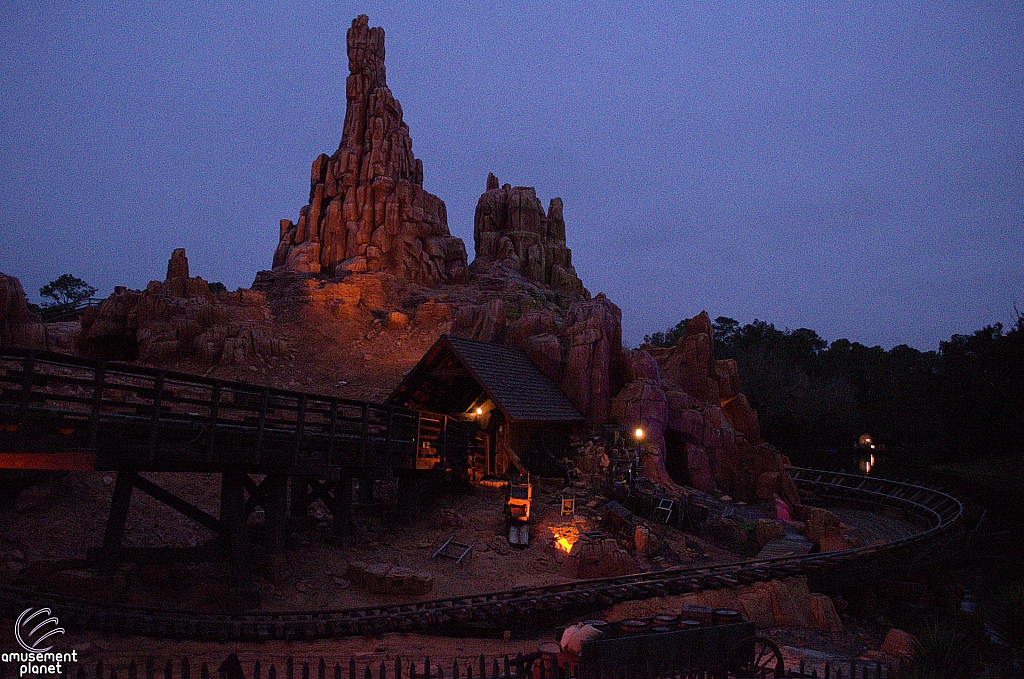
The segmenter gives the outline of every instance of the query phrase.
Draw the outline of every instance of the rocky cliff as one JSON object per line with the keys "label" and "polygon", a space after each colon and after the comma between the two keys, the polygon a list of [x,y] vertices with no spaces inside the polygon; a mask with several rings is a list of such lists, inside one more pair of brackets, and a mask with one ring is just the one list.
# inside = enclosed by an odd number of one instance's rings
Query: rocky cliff
{"label": "rocky cliff", "polygon": [[309,204],[301,209],[297,223],[282,219],[279,242],[272,265],[306,273],[332,276],[340,272],[387,271],[399,280],[431,284],[459,280],[468,265],[463,241],[450,235],[444,201],[423,189],[423,163],[413,155],[411,138],[400,105],[386,84],[384,29],[368,27],[368,18],[364,14],[354,19],[346,37],[350,72],[346,82],[347,106],[341,143],[332,156],[321,154],[312,164]]}
{"label": "rocky cliff", "polygon": [[784,460],[771,446],[761,441],[757,415],[741,391],[736,361],[715,359],[713,355],[713,329],[707,313],[703,312],[685,323],[685,333],[672,348],[645,347],[623,355],[627,383],[610,404],[612,419],[630,428],[641,426],[646,433],[643,447],[648,453],[643,460],[646,475],[657,480],[691,485],[708,493],[726,492],[746,498],[758,496],[768,500],[777,495],[793,508],[801,502],[793,481],[784,470]]}
{"label": "rocky cliff", "polygon": [[263,294],[245,289],[213,294],[204,278],[190,276],[185,250],[178,248],[172,253],[164,282],[153,281],[142,291],[120,287],[98,307],[88,308],[82,318],[82,332],[79,344],[83,355],[100,359],[139,360],[151,363],[187,358],[192,358],[203,364],[230,364],[247,365],[258,359],[283,356],[286,348],[284,342],[271,336],[269,328],[271,317]]}

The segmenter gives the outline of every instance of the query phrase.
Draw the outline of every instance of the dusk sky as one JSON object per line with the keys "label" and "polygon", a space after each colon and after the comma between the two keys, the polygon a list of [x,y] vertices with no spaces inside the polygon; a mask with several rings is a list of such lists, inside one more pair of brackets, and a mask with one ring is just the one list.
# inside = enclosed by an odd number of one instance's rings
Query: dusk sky
{"label": "dusk sky", "polygon": [[446,201],[451,232],[465,241],[472,260],[473,212],[490,170],[505,184],[534,186],[542,202],[561,196],[576,270],[591,293],[604,292],[622,308],[625,343],[699,313],[813,329],[825,338],[932,349],[951,335],[1014,319],[1014,303],[1024,311],[1024,3],[516,3],[439,6],[432,3],[269,3],[257,9],[172,3],[2,2],[0,8],[0,271],[20,277],[32,300],[41,285],[67,271],[92,282],[106,296],[116,284],[139,288],[163,276],[171,249],[186,247],[193,275],[246,288],[271,263],[281,218],[295,219],[308,198],[310,165],[319,153],[337,149],[345,116],[346,30],[358,13],[386,29],[388,84],[402,105],[428,190]]}

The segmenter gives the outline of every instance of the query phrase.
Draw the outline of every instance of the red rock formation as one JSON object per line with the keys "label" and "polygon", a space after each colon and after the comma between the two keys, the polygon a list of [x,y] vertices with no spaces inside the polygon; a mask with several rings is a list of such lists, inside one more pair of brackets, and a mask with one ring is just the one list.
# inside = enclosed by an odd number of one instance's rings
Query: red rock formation
{"label": "red rock formation", "polygon": [[347,79],[347,108],[341,144],[332,156],[321,154],[312,165],[309,204],[300,210],[298,224],[283,219],[273,265],[311,274],[388,271],[399,280],[429,284],[460,279],[468,263],[463,241],[450,235],[444,201],[423,189],[423,164],[413,154],[409,129],[402,119],[402,108],[386,85],[384,29],[369,27],[366,15],[354,19],[346,37],[350,74]]}
{"label": "red rock formation", "polygon": [[615,380],[621,361],[621,310],[601,292],[593,299],[576,303],[571,306],[567,315],[561,338],[567,349],[567,360],[561,385],[562,389],[590,424],[608,423],[611,398],[619,390]]}
{"label": "red rock formation", "polygon": [[783,579],[773,580],[735,589],[708,591],[682,596],[684,603],[739,610],[747,620],[754,622],[760,627],[773,627],[808,628],[823,632],[841,632],[844,627],[831,599],[826,595],[809,592],[806,576]]}
{"label": "red rock formation", "polygon": [[615,539],[608,537],[593,537],[583,534],[573,546],[561,570],[564,576],[577,579],[587,579],[627,575],[637,571],[638,567],[634,559],[623,549],[618,544]]}
{"label": "red rock formation", "polygon": [[26,298],[22,284],[18,278],[0,273],[0,346],[25,346],[25,341],[30,340],[31,334],[30,327],[40,323],[40,319],[29,311]]}
{"label": "red rock formation", "polygon": [[21,283],[18,278],[0,273],[0,347],[17,347],[51,351],[68,354],[76,354],[79,335],[77,323],[42,323],[38,316],[29,311],[25,294]]}
{"label": "red rock formation", "polygon": [[164,282],[152,281],[143,292],[119,287],[100,306],[87,309],[82,319],[81,349],[84,355],[99,358],[155,362],[186,357],[192,357],[208,364],[248,364],[261,357],[282,356],[286,348],[283,342],[270,336],[266,327],[270,319],[264,293],[244,289],[212,295],[206,281],[198,277],[190,277],[185,249],[175,249],[168,265],[167,278]]}
{"label": "red rock formation", "polygon": [[589,297],[571,262],[571,250],[567,247],[561,198],[552,198],[546,215],[533,187],[511,187],[508,183],[499,189],[497,177],[489,173],[487,181],[487,189],[479,199],[474,220],[475,266],[482,264],[502,264],[530,280],[552,287],[568,294]]}

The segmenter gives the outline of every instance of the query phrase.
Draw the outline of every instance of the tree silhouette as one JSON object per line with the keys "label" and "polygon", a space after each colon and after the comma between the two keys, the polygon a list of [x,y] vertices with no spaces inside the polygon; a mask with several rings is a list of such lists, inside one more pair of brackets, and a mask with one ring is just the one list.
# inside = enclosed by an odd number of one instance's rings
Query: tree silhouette
{"label": "tree silhouette", "polygon": [[41,297],[53,299],[52,303],[43,301],[42,308],[72,304],[90,297],[98,290],[84,281],[70,274],[66,273],[38,289]]}

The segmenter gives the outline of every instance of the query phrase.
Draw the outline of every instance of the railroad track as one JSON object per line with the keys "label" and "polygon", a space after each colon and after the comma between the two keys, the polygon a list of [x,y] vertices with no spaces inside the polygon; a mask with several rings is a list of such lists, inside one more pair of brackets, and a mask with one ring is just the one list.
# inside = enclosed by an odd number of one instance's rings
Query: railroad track
{"label": "railroad track", "polygon": [[264,613],[211,613],[105,604],[11,587],[0,588],[0,608],[11,618],[27,607],[50,607],[64,626],[139,636],[222,641],[255,641],[277,639],[313,639],[401,631],[432,631],[452,625],[554,615],[588,607],[612,605],[619,602],[741,586],[755,582],[800,575],[814,579],[851,581],[868,573],[873,577],[911,565],[964,531],[965,515],[963,503],[947,492],[917,484],[795,467],[791,472],[799,488],[820,497],[891,507],[917,517],[924,527],[919,532],[898,540],[841,551],[695,567],[685,567],[625,576],[438,599],[423,602],[338,610]]}

